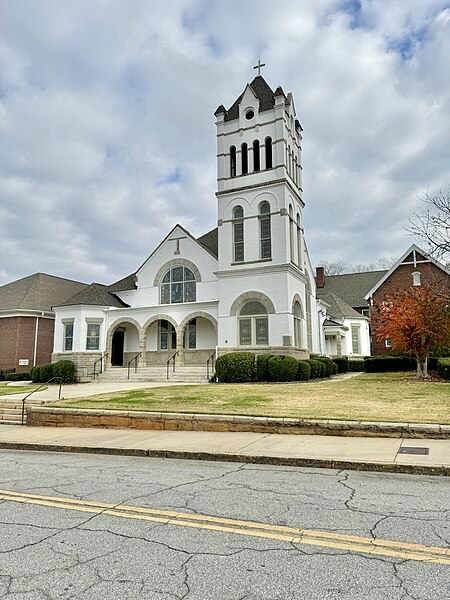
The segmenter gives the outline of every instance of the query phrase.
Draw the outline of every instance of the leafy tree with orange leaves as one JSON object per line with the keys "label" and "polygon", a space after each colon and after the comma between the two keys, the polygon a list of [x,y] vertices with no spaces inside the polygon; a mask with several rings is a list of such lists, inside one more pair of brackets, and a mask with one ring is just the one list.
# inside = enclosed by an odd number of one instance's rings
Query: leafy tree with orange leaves
{"label": "leafy tree with orange leaves", "polygon": [[377,336],[379,340],[390,339],[393,349],[415,355],[417,362],[417,378],[428,378],[427,362],[430,353],[437,352],[450,345],[450,307],[448,299],[433,293],[430,289],[420,286],[401,291],[387,297],[385,302],[376,304],[377,314],[374,318],[377,324]]}

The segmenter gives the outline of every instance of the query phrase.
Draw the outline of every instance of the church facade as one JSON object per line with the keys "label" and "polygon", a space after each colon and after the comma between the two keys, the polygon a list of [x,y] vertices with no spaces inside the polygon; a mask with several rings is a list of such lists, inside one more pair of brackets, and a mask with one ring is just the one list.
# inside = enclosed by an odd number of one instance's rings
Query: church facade
{"label": "church facade", "polygon": [[92,284],[56,308],[53,361],[68,358],[76,362],[81,380],[89,378],[94,363],[102,356],[108,366],[123,366],[134,358],[138,366],[162,365],[177,352],[178,365],[204,364],[213,353],[218,355],[235,350],[287,354],[305,358],[311,352],[324,353],[323,325],[326,309],[316,298],[315,279],[304,238],[301,146],[302,128],[296,116],[293,98],[279,87],[273,92],[262,76],[258,74],[228,110],[222,104],[215,112],[217,131],[217,189],[218,219],[216,228],[197,239],[180,225],[176,225],[138,269],[127,277],[109,286]]}

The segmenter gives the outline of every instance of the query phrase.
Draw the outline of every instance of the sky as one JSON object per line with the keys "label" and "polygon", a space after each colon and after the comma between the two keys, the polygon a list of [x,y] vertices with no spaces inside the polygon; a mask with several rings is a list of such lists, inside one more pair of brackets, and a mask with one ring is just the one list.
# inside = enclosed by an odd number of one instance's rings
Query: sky
{"label": "sky", "polygon": [[177,222],[198,237],[217,225],[215,109],[222,103],[228,108],[257,73],[253,68],[259,57],[267,66],[261,71],[269,86],[293,93],[297,115],[303,127],[303,175],[305,236],[314,267],[324,260],[368,264],[382,258],[399,258],[413,241],[404,228],[413,212],[420,209],[423,192],[434,193],[450,185],[450,2],[439,0],[204,0],[3,0],[0,4],[0,285],[39,271],[88,283],[94,281],[109,284],[135,271]]}

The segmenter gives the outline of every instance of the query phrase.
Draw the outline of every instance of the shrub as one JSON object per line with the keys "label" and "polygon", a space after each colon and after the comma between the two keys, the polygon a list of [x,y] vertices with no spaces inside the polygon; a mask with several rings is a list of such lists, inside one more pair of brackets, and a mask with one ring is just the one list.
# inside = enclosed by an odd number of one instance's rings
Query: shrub
{"label": "shrub", "polygon": [[39,383],[40,381],[40,367],[38,366],[34,366],[30,371],[31,376],[33,384],[34,383]]}
{"label": "shrub", "polygon": [[62,360],[52,365],[53,369],[53,376],[59,378],[61,383],[65,384],[74,383],[76,380],[76,367],[73,361],[69,360]]}
{"label": "shrub", "polygon": [[319,372],[318,376],[319,378],[323,378],[327,376],[327,367],[325,363],[324,362],[317,359],[317,360],[319,364]]}
{"label": "shrub", "polygon": [[349,363],[348,358],[344,357],[337,357],[332,359],[335,364],[337,365],[337,372],[340,373],[347,373],[349,369]]}
{"label": "shrub", "polygon": [[306,381],[310,379],[311,373],[311,366],[309,362],[310,361],[303,360],[299,360],[298,362],[298,366],[296,376],[296,380],[301,381]]}
{"label": "shrub", "polygon": [[333,362],[330,358],[326,357],[319,357],[316,359],[326,365],[325,373],[326,374],[322,375],[328,377],[332,375],[333,369]]}
{"label": "shrub", "polygon": [[294,381],[298,370],[298,361],[294,357],[281,355],[273,356],[269,359],[268,365],[270,381],[282,382],[285,381]]}
{"label": "shrub", "polygon": [[253,380],[255,365],[255,354],[250,352],[234,352],[219,356],[216,362],[216,374],[220,383],[236,383],[249,382]]}
{"label": "shrub", "polygon": [[338,373],[338,365],[336,363],[332,362],[332,373],[330,374],[334,375]]}
{"label": "shrub", "polygon": [[443,378],[447,380],[450,380],[450,358],[440,358],[437,362],[437,370],[439,375]]}
{"label": "shrub", "polygon": [[348,370],[351,372],[364,372],[365,370],[365,361],[361,359],[362,360],[349,360],[348,363]]}
{"label": "shrub", "polygon": [[311,380],[320,376],[321,365],[320,361],[318,361],[315,359],[309,359],[307,362],[310,364],[311,368],[311,376],[310,374]]}
{"label": "shrub", "polygon": [[13,372],[15,373],[8,373],[4,375],[4,379],[7,381],[27,381],[31,380],[31,376],[30,372],[23,372],[19,373]]}
{"label": "shrub", "polygon": [[408,356],[376,356],[374,357],[369,357],[364,359],[365,365],[365,371],[374,373],[377,372],[390,372],[403,371],[416,370],[416,362],[415,358]]}
{"label": "shrub", "polygon": [[265,382],[269,381],[269,377],[268,362],[272,355],[266,354],[256,355],[256,370],[257,380],[260,381]]}
{"label": "shrub", "polygon": [[46,364],[41,366],[40,365],[39,378],[39,382],[44,383],[48,382],[49,380],[53,378],[53,364]]}

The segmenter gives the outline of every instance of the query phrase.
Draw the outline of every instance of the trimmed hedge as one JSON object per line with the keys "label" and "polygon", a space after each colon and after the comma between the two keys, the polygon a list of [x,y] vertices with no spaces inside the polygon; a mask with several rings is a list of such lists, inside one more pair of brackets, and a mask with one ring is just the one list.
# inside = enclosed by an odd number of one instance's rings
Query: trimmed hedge
{"label": "trimmed hedge", "polygon": [[303,360],[299,360],[298,362],[298,366],[296,376],[296,380],[301,381],[307,381],[310,379],[311,375],[311,366],[309,362],[310,361]]}
{"label": "trimmed hedge", "polygon": [[325,372],[322,376],[327,377],[331,376],[333,372],[333,362],[330,358],[326,357],[319,357],[316,359],[326,365]]}
{"label": "trimmed hedge", "polygon": [[257,380],[263,382],[267,382],[271,379],[269,377],[268,362],[272,355],[266,354],[261,354],[256,356],[256,370]]}
{"label": "trimmed hedge", "polygon": [[298,362],[294,357],[282,355],[271,356],[268,362],[268,366],[270,381],[278,382],[291,381],[295,380],[298,368]]}
{"label": "trimmed hedge", "polygon": [[254,377],[255,363],[255,354],[250,352],[233,352],[218,357],[216,364],[216,372],[219,382],[224,383],[240,383],[252,381]]}
{"label": "trimmed hedge", "polygon": [[40,381],[40,367],[38,366],[34,366],[30,371],[31,378],[33,383],[39,383]]}
{"label": "trimmed hedge", "polygon": [[41,383],[45,383],[52,379],[54,375],[53,372],[53,364],[47,364],[40,366],[40,371],[39,380]]}
{"label": "trimmed hedge", "polygon": [[374,357],[369,357],[364,359],[365,367],[365,371],[373,373],[378,372],[390,372],[403,371],[416,370],[416,362],[415,358],[407,356],[376,356]]}
{"label": "trimmed hedge", "polygon": [[321,362],[315,359],[308,359],[307,361],[310,365],[311,369],[311,373],[310,378],[313,379],[317,378],[320,376],[321,368]]}
{"label": "trimmed hedge", "polygon": [[365,370],[365,361],[361,359],[362,360],[357,359],[359,360],[349,360],[348,363],[348,368],[349,372],[364,372]]}
{"label": "trimmed hedge", "polygon": [[8,373],[4,375],[4,380],[7,381],[27,381],[31,380],[31,376],[30,372],[22,372],[20,373]]}
{"label": "trimmed hedge", "polygon": [[349,369],[349,363],[348,358],[344,357],[337,357],[332,359],[333,361],[337,366],[337,372],[340,373],[347,373]]}
{"label": "trimmed hedge", "polygon": [[53,377],[60,378],[60,382],[63,384],[68,384],[76,382],[76,367],[72,360],[61,360],[52,365],[53,369]]}
{"label": "trimmed hedge", "polygon": [[438,373],[442,378],[450,381],[450,358],[440,358],[437,362],[437,369]]}

